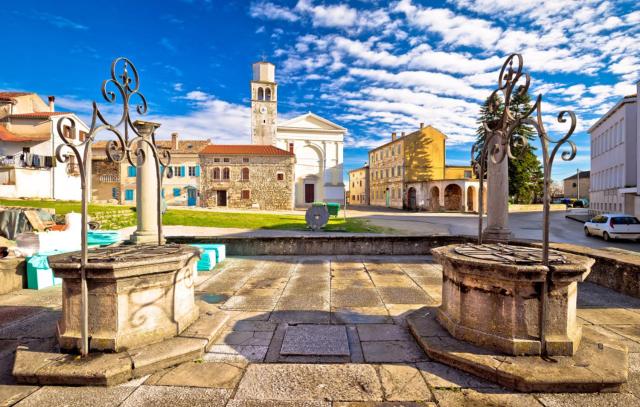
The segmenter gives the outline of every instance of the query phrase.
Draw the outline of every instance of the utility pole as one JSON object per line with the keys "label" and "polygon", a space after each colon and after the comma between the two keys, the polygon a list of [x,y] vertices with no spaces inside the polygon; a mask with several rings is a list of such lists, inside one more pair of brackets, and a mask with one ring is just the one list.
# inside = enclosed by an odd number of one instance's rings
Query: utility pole
{"label": "utility pole", "polygon": [[580,197],[580,193],[579,195],[580,189],[579,181],[580,183],[579,175],[580,171],[581,170],[577,169],[577,198],[579,201]]}

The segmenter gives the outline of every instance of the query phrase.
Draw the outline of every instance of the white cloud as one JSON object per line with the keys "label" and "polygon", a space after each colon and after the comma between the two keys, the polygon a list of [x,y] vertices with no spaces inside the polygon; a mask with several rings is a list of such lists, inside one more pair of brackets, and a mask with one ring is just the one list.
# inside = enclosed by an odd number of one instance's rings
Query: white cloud
{"label": "white cloud", "polygon": [[251,17],[272,20],[283,20],[293,22],[299,19],[298,15],[293,11],[289,9],[267,1],[261,1],[257,2],[251,3],[249,13]]}
{"label": "white cloud", "polygon": [[310,14],[313,26],[318,27],[348,27],[352,26],[356,23],[358,15],[356,10],[343,4],[337,5],[331,5],[327,6],[323,5],[313,5],[312,1],[308,0],[299,0],[295,8],[296,10]]}

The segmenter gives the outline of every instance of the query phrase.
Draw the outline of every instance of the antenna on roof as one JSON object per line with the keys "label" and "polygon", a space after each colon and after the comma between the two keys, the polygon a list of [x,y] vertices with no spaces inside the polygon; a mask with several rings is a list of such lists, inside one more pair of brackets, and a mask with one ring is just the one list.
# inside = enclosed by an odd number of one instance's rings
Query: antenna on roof
{"label": "antenna on roof", "polygon": [[264,49],[261,54],[261,62],[267,62],[266,59],[266,55],[264,51]]}

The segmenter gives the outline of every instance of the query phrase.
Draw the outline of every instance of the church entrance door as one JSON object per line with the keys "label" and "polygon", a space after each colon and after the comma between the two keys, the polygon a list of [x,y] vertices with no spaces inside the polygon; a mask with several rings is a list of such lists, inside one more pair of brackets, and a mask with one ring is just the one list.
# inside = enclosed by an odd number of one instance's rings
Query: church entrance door
{"label": "church entrance door", "polygon": [[305,186],[304,192],[305,196],[305,203],[310,203],[314,202],[315,198],[315,185],[313,184],[304,184]]}
{"label": "church entrance door", "polygon": [[218,190],[216,191],[217,195],[217,206],[227,206],[227,191],[225,190]]}

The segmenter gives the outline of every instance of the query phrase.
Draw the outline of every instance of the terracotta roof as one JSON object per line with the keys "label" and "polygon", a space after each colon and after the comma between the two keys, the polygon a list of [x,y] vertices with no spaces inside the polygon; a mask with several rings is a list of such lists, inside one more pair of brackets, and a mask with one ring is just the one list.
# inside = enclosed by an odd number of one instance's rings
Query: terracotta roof
{"label": "terracotta roof", "polygon": [[0,92],[0,100],[9,100],[16,97],[23,96],[30,94],[30,92]]}
{"label": "terracotta roof", "polygon": [[272,155],[293,156],[294,154],[288,151],[269,145],[209,145],[200,152],[200,154],[209,154],[232,155]]}
{"label": "terracotta roof", "polygon": [[50,139],[50,135],[46,134],[37,134],[17,135],[7,130],[5,126],[0,126],[0,141],[9,142],[30,142],[28,141],[35,142],[46,141]]}
{"label": "terracotta roof", "polygon": [[14,118],[19,118],[17,119],[24,118],[48,118],[52,116],[62,115],[73,114],[70,112],[29,112],[31,113],[27,113],[13,114],[7,117]]}

